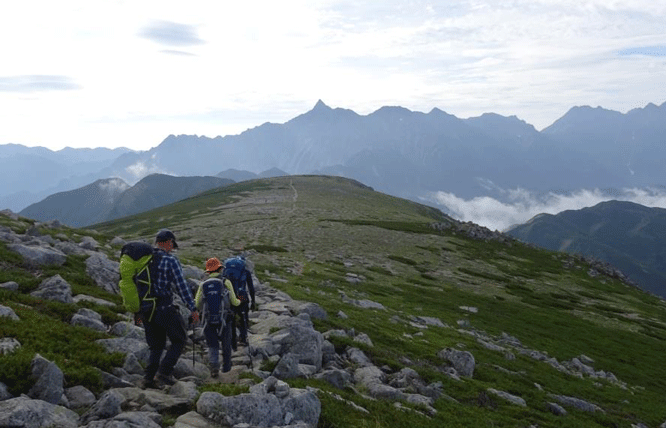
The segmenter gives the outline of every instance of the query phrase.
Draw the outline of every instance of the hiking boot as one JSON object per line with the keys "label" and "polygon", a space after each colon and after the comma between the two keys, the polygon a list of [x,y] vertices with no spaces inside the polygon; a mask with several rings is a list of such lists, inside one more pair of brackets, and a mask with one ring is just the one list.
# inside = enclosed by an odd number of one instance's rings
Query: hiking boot
{"label": "hiking boot", "polygon": [[178,381],[172,376],[174,375],[168,375],[168,376],[161,373],[158,373],[156,376],[157,381],[161,382],[162,384],[170,386],[175,384]]}
{"label": "hiking boot", "polygon": [[143,389],[158,389],[156,382],[154,379],[143,379],[140,384],[140,388]]}
{"label": "hiking boot", "polygon": [[216,370],[211,370],[211,378],[218,378],[219,376],[219,369],[214,369]]}

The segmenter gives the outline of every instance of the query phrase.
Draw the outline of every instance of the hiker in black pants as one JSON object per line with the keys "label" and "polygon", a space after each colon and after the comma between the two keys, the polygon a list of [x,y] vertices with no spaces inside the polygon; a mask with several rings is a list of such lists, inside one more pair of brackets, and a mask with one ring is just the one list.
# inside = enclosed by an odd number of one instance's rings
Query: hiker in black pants
{"label": "hiker in black pants", "polygon": [[[246,287],[240,289],[242,291],[236,290],[236,294],[241,303],[240,305],[232,308],[234,312],[232,332],[232,346],[235,351],[237,348],[237,344],[247,345],[247,339],[249,323],[249,309],[256,310],[255,291],[251,272],[246,267],[244,271],[244,275]],[[236,327],[238,327],[239,332],[237,337]],[[245,263],[245,257],[240,257],[244,261]]]}
{"label": "hiker in black pants", "polygon": [[[156,299],[154,308],[149,311],[142,310],[141,315],[145,330],[146,340],[150,350],[149,362],[146,368],[143,386],[147,388],[156,387],[156,380],[167,385],[173,385],[176,381],[172,375],[173,369],[183,351],[187,339],[186,327],[178,309],[173,304],[172,286],[174,286],[182,299],[191,311],[191,317],[196,324],[199,320],[199,314],[195,306],[191,291],[184,278],[182,268],[177,258],[169,253],[178,247],[174,233],[168,230],[162,230],[156,235],[155,246],[161,256],[159,263],[155,269],[150,296]],[[161,357],[165,347],[167,336],[171,343],[163,359]]]}
{"label": "hiker in black pants", "polygon": [[[223,360],[222,372],[226,373],[231,370],[232,331],[232,319],[235,313],[230,309],[241,304],[235,294],[232,283],[220,276],[223,267],[219,259],[214,257],[206,260],[205,270],[209,278],[217,281],[204,281],[199,287],[196,294],[195,302],[198,309],[203,309],[202,318],[204,325],[204,335],[208,346],[209,364],[211,372],[211,377],[215,378],[219,376],[220,365],[219,360],[220,344],[222,348]],[[225,310],[225,296],[228,296],[228,310]],[[216,314],[212,308],[217,308]]]}

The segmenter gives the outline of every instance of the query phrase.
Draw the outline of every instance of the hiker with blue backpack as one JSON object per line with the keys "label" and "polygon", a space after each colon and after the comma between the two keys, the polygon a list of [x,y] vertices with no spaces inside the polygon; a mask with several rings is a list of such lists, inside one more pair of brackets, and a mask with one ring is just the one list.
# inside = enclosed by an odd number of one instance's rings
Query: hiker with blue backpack
{"label": "hiker with blue backpack", "polygon": [[[140,242],[126,244],[121,251],[121,281],[120,286],[125,305],[132,308],[144,326],[146,339],[150,352],[142,386],[146,388],[154,388],[158,386],[156,381],[166,385],[173,385],[176,381],[172,374],[174,367],[183,351],[187,340],[186,327],[182,316],[174,304],[172,286],[176,290],[191,312],[190,317],[198,324],[199,315],[190,289],[185,280],[180,262],[171,252],[178,248],[175,235],[169,230],[163,229],[156,235],[154,249],[148,244]],[[162,359],[167,337],[171,343]],[[131,275],[137,265],[142,267],[136,274]],[[133,293],[126,294],[133,288]]]}
{"label": "hiker with blue backpack", "polygon": [[202,317],[204,325],[204,335],[208,348],[209,364],[212,378],[218,378],[220,366],[219,359],[220,343],[222,346],[223,359],[222,372],[229,372],[231,368],[232,328],[232,319],[234,315],[232,308],[241,304],[234,291],[232,283],[227,279],[220,276],[224,265],[214,256],[206,261],[205,268],[208,278],[202,282],[197,291],[195,299],[195,303],[198,309],[202,310]]}
{"label": "hiker with blue backpack", "polygon": [[[234,312],[232,331],[232,349],[237,350],[237,344],[248,345],[247,338],[249,323],[249,309],[256,310],[255,291],[251,273],[247,268],[247,264],[244,256],[237,256],[226,259],[224,265],[223,276],[231,281],[236,295],[240,301],[240,305],[232,308]],[[236,325],[238,317],[238,340],[236,334]]]}

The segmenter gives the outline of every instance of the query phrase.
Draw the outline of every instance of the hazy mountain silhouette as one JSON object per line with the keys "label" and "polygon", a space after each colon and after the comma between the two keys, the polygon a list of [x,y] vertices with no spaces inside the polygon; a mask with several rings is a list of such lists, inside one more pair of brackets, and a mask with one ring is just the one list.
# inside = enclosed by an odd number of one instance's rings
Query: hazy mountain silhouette
{"label": "hazy mountain silhouette", "polygon": [[41,221],[58,220],[64,224],[77,227],[97,223],[108,219],[109,212],[120,195],[131,186],[119,178],[97,180],[92,184],[73,190],[54,194],[37,203],[29,205],[19,213],[23,216]]}
{"label": "hazy mountain silhouette", "polygon": [[[464,198],[491,196],[500,200],[506,196],[502,189],[520,188],[536,192],[563,191],[598,188],[622,188],[666,183],[666,170],[660,164],[666,156],[666,103],[659,106],[651,104],[624,114],[600,108],[575,107],[542,132],[514,116],[507,117],[491,113],[468,119],[460,119],[436,108],[427,113],[415,112],[396,106],[385,106],[368,115],[360,115],[350,110],[330,107],[320,100],[311,110],[282,124],[266,123],[236,135],[211,138],[203,136],[170,135],[158,146],[143,152],[119,151],[113,160],[105,156],[93,169],[91,153],[86,152],[80,173],[89,173],[87,184],[99,178],[119,177],[131,185],[149,174],[157,173],[178,176],[216,176],[224,167],[256,174],[276,168],[288,174],[336,173],[354,179],[387,193],[416,200],[432,191],[445,191]],[[71,160],[79,152],[68,150],[57,157],[42,157],[44,149],[21,161],[25,177],[19,178],[18,162],[1,157],[8,172],[9,193],[42,191],[60,180],[74,178],[65,174],[62,162]],[[12,147],[11,156],[26,156],[18,147]]]}
{"label": "hazy mountain silhouette", "polygon": [[99,180],[87,186],[70,191],[54,194],[39,202],[31,205],[19,213],[24,216],[43,221],[55,219],[70,226],[80,227],[127,216],[133,214],[144,212],[154,208],[166,205],[216,187],[224,186],[233,183],[233,181],[216,177],[177,177],[160,174],[151,174],[132,186],[117,178]]}

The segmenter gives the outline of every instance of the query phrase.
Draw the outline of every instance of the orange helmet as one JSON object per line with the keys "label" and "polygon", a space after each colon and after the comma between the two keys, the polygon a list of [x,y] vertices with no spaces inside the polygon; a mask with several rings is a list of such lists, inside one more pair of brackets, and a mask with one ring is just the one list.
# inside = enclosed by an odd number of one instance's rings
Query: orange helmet
{"label": "orange helmet", "polygon": [[214,272],[223,266],[222,265],[218,258],[212,257],[214,258],[211,258],[206,261],[205,268],[206,272]]}

